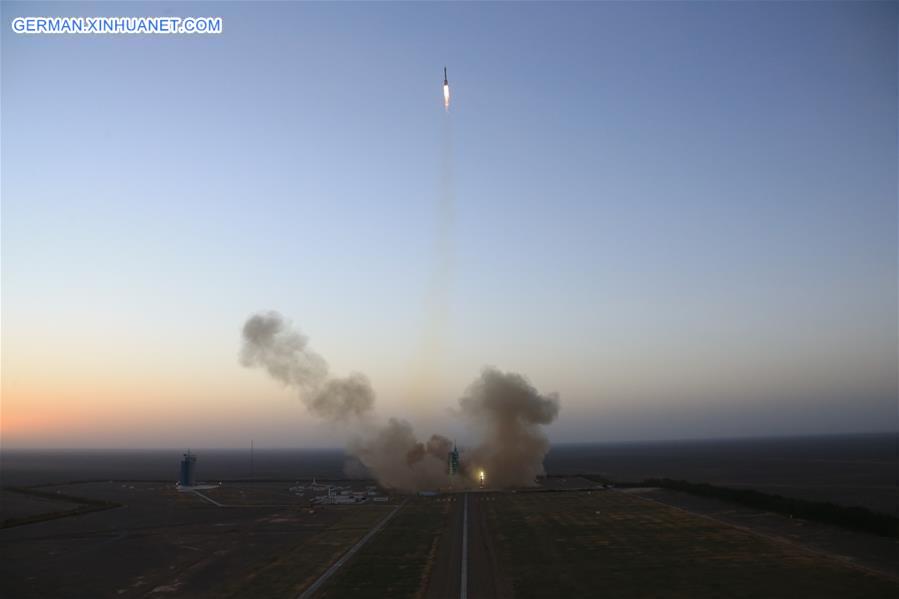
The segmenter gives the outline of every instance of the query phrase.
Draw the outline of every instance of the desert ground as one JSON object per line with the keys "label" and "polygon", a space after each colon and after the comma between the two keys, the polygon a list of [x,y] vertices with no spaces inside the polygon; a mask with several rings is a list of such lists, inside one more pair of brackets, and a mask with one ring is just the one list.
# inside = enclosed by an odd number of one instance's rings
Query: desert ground
{"label": "desert ground", "polygon": [[[297,493],[288,481],[226,483],[198,493],[177,491],[171,483],[106,481],[39,487],[40,497],[5,490],[4,518],[45,515],[47,519],[0,529],[2,595],[13,597],[93,596],[98,597],[465,597],[480,598],[592,596],[599,592],[619,597],[670,596],[796,597],[887,597],[899,592],[899,577],[888,568],[897,548],[897,540],[842,531],[821,525],[799,526],[785,518],[759,515],[657,489],[607,489],[593,480],[580,477],[552,477],[539,488],[510,491],[477,490],[427,496],[388,494],[385,502],[366,501],[355,505],[315,505],[310,501],[322,491]],[[74,498],[95,502],[96,511],[72,514]],[[339,484],[355,491],[372,486],[371,480]]]}

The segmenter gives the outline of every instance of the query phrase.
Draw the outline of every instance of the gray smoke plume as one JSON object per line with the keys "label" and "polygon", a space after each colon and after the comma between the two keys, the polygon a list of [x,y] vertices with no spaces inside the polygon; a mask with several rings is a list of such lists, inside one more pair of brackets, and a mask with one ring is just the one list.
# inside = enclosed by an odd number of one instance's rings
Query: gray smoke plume
{"label": "gray smoke plume", "polygon": [[[308,339],[295,330],[276,311],[252,315],[244,325],[240,362],[247,367],[262,367],[276,380],[297,390],[310,413],[330,423],[343,425],[349,437],[348,450],[386,487],[408,491],[442,488],[448,485],[447,458],[454,444],[445,436],[433,435],[425,442],[419,441],[409,422],[391,417],[382,427],[374,423],[374,393],[365,375],[355,373],[343,378],[330,377],[327,362],[308,347]],[[535,478],[543,473],[543,461],[550,444],[540,429],[555,419],[560,408],[556,395],[541,396],[522,376],[487,368],[469,388],[466,396],[459,400],[461,412],[481,435],[480,444],[462,455],[463,469],[473,479],[482,468],[487,474],[490,487],[526,486],[534,484]]]}
{"label": "gray smoke plume", "polygon": [[308,339],[290,327],[279,313],[271,311],[254,315],[247,320],[243,328],[243,346],[241,352],[241,363],[248,367],[263,366],[270,376],[286,385],[297,388],[302,399],[310,412],[328,421],[341,422],[354,418],[361,419],[371,412],[374,406],[374,393],[367,378],[364,374],[354,373],[345,378],[328,378],[328,363],[319,355],[308,348]]}
{"label": "gray smoke plume", "polygon": [[362,418],[372,411],[374,406],[375,396],[367,377],[361,373],[352,373],[344,378],[329,378],[318,391],[311,398],[307,405],[309,409],[321,417],[328,420],[346,420],[351,417]]}
{"label": "gray smoke plume", "polygon": [[559,412],[559,400],[556,394],[542,395],[521,375],[514,373],[504,373],[492,368],[486,368],[481,375],[469,388],[466,396],[459,400],[462,413],[472,424],[480,429],[482,436],[480,444],[470,451],[465,453],[464,462],[470,476],[477,477],[477,471],[484,470],[490,487],[530,486],[534,484],[537,476],[544,474],[543,460],[549,449],[549,442],[540,427],[554,421]]}
{"label": "gray smoke plume", "polygon": [[452,446],[448,439],[435,435],[426,443],[419,442],[410,423],[391,417],[386,425],[378,428],[372,428],[350,442],[349,451],[374,474],[380,484],[386,487],[409,491],[440,488],[447,486],[447,453],[451,450]]}

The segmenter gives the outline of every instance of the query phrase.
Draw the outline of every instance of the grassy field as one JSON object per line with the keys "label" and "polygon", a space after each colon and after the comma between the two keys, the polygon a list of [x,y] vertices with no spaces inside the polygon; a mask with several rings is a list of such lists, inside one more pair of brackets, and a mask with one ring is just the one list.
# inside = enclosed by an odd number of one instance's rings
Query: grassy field
{"label": "grassy field", "polygon": [[27,494],[6,489],[0,489],[0,520],[4,521],[31,517],[54,512],[72,510],[79,506],[78,502],[57,499],[53,499]]}
{"label": "grassy field", "polygon": [[81,497],[64,494],[60,491],[54,492],[39,489],[17,488],[10,487],[2,490],[0,494],[0,512],[3,516],[0,520],[0,528],[5,528],[36,523],[54,519],[81,515],[93,512],[120,507],[118,503]]}
{"label": "grassy field", "polygon": [[[265,551],[248,560],[247,553],[233,555],[235,570],[211,588],[208,597],[295,597],[314,581],[336,560],[388,513],[386,509],[369,506],[358,507],[354,506],[338,507],[331,506],[326,511],[339,514],[337,520],[329,526],[305,535],[297,535],[297,542],[284,547],[278,552]],[[275,525],[282,524],[282,515],[275,515],[270,522]],[[254,547],[249,543],[245,550],[252,555]]]}
{"label": "grassy field", "polygon": [[389,597],[393,599],[417,597],[423,594],[436,552],[438,539],[447,522],[451,498],[412,498],[380,532],[369,541],[319,592],[317,597],[322,599],[347,597],[362,598],[374,598]]}
{"label": "grassy field", "polygon": [[[317,509],[252,507],[218,508],[189,493],[178,493],[172,485],[116,483],[69,484],[60,488],[66,493],[95,501],[106,500],[122,504],[118,508],[0,530],[0,596],[21,598],[74,596],[120,598],[154,596],[209,597],[295,597],[387,513],[385,506],[329,506]],[[268,499],[261,488],[244,490],[248,502],[277,504],[284,493],[274,487]],[[57,488],[45,489],[55,495]]]}
{"label": "grassy field", "polygon": [[891,580],[871,575],[838,562],[701,517],[614,491],[500,494],[484,503],[497,554],[498,575],[509,578],[516,597],[656,596],[660,594],[670,597],[716,596],[739,597],[887,597],[899,592],[899,586]]}
{"label": "grassy field", "polygon": [[[190,493],[178,493],[171,484],[106,482],[49,487],[41,490],[65,501],[68,494],[86,501],[119,503],[117,508],[0,530],[0,595],[25,598],[76,595],[98,597],[186,596],[191,597],[296,597],[396,505],[325,506],[311,510],[295,505],[269,508],[291,498],[284,484],[233,485],[212,491],[240,507],[218,508]],[[899,597],[899,583],[822,556],[621,491],[578,491],[469,494],[469,597],[649,597]],[[444,596],[458,579],[458,555],[445,549],[461,535],[461,495],[432,498],[414,497],[318,591],[320,598]]]}

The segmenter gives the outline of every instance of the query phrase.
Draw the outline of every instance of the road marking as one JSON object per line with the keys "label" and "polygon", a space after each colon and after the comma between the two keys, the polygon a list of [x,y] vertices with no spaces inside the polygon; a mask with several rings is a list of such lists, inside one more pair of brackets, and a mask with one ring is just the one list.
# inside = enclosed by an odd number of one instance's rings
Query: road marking
{"label": "road marking", "polygon": [[247,504],[237,505],[223,504],[196,490],[189,491],[220,508],[294,508],[299,506],[301,504]]}
{"label": "road marking", "polygon": [[464,493],[464,500],[463,522],[462,543],[461,574],[460,599],[467,599],[467,564],[468,542],[468,494]]}
{"label": "road marking", "polygon": [[226,506],[222,504],[202,493],[198,491],[194,490],[195,491],[191,491],[196,495],[217,506],[218,507],[226,507]]}
{"label": "road marking", "polygon": [[308,599],[347,561],[379,531],[384,527],[387,523],[405,504],[408,500],[396,507],[349,550],[320,576],[314,583],[298,596],[298,599]]}

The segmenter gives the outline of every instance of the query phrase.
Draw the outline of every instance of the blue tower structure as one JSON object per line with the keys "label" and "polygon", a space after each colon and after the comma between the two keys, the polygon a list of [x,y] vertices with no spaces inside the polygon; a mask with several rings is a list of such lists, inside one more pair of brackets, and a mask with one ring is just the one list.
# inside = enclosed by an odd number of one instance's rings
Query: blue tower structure
{"label": "blue tower structure", "polygon": [[183,458],[180,464],[180,477],[179,482],[182,487],[191,487],[196,486],[196,456],[191,454],[189,449],[187,453],[183,454]]}
{"label": "blue tower structure", "polygon": [[453,450],[449,453],[448,458],[448,472],[450,476],[455,476],[459,471],[460,460],[459,459],[459,452],[454,442]]}

